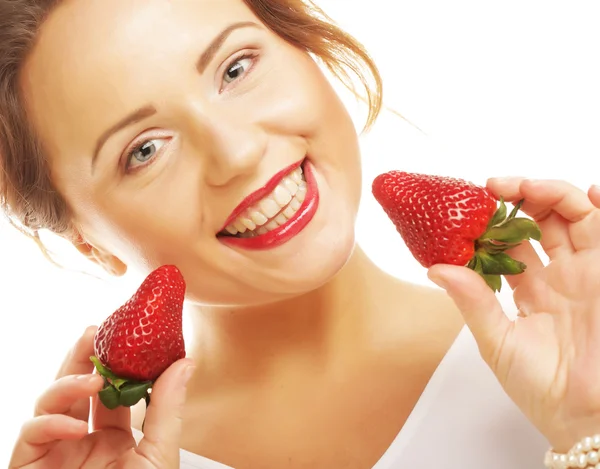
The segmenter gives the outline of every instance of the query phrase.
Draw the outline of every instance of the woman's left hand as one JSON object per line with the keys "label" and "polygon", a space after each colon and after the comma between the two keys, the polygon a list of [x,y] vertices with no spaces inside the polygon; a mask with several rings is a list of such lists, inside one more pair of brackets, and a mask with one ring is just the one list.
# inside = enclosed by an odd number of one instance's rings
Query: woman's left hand
{"label": "woman's left hand", "polygon": [[514,301],[520,313],[517,321],[511,321],[504,313],[495,295],[478,274],[464,267],[437,265],[429,270],[429,278],[447,291],[461,311],[478,344],[481,355],[493,371],[506,392],[530,420],[547,438],[556,451],[566,452],[582,438],[600,433],[600,188],[592,187],[587,193],[563,181],[536,181],[519,178],[489,179],[488,187],[495,195],[513,203],[524,198],[522,210],[537,222],[542,232],[541,246],[551,261],[545,266],[529,241],[511,250],[511,256],[528,265],[524,274],[505,277],[513,291]]}

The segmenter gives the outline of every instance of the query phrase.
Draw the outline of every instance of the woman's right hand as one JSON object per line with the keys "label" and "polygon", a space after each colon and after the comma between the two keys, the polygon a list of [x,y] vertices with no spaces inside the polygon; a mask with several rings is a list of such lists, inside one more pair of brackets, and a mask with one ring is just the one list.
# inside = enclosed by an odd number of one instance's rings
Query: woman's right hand
{"label": "woman's right hand", "polygon": [[[103,386],[103,379],[93,372],[93,365],[89,359],[93,352],[93,340],[96,328],[89,327],[66,358],[55,381],[38,400],[33,418],[24,424],[12,454],[9,469],[68,469],[72,468],[179,469],[179,445],[182,421],[182,411],[185,400],[186,383],[192,370],[191,361],[187,359],[180,360],[167,369],[156,382],[152,390],[152,402],[147,411],[144,429],[144,437],[137,446],[131,430],[130,409],[123,407],[112,410],[106,409],[96,396]],[[90,401],[92,406],[91,419],[91,433],[89,429]]]}

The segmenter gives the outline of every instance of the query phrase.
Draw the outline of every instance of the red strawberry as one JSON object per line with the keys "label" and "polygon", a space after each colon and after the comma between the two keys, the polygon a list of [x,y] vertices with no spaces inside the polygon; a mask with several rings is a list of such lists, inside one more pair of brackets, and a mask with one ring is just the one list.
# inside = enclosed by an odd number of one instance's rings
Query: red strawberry
{"label": "red strawberry", "polygon": [[519,274],[525,270],[526,265],[511,258],[505,251],[529,239],[541,240],[541,233],[536,223],[527,218],[515,218],[523,201],[518,203],[507,217],[504,200],[497,201],[487,189],[460,179],[395,171],[379,175],[372,183],[372,193],[396,227],[413,256],[426,268],[439,263],[467,266],[481,274],[493,291],[499,291],[501,286],[501,275]]}
{"label": "red strawberry", "polygon": [[149,401],[148,389],[152,387],[153,382],[174,362],[186,356],[182,331],[182,311],[186,286],[182,274],[175,266],[166,265],[158,268],[149,275],[131,298],[100,325],[94,340],[95,357],[91,357],[98,371],[105,379],[105,387],[100,393],[100,398],[107,408],[135,405],[142,397]]}

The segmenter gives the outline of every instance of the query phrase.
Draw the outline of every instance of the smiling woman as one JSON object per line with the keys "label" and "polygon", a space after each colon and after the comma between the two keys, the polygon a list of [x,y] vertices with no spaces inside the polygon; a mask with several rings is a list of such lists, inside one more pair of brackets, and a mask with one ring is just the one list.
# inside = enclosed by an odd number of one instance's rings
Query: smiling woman
{"label": "smiling woman", "polygon": [[[527,244],[514,251],[531,269],[506,283],[515,289],[515,301],[531,315],[515,323],[507,318],[489,287],[464,267],[434,266],[428,274],[449,293],[417,284],[426,275],[396,249],[400,241],[369,199],[364,202],[363,223],[355,230],[360,200],[378,164],[373,157],[362,174],[357,121],[342,100],[347,90],[329,80],[328,70],[349,87],[362,82],[367,100],[366,124],[372,126],[381,109],[381,79],[366,49],[306,0],[0,0],[0,202],[13,221],[33,236],[41,229],[55,233],[115,278],[131,271],[144,275],[162,265],[177,265],[187,284],[186,359],[174,363],[154,384],[151,407],[107,411],[94,398],[104,383],[92,374],[93,327],[85,332],[61,366],[58,377],[38,399],[33,419],[26,422],[13,450],[10,468],[170,468],[320,468],[375,469],[448,467],[502,469],[540,467],[548,446],[593,467],[600,458],[594,435],[600,431],[598,390],[600,379],[588,361],[597,354],[597,280],[600,190],[584,192],[563,182],[508,178],[487,183],[490,193],[512,202],[525,198],[522,210],[539,221],[548,264]],[[494,60],[481,53],[476,67],[466,52],[464,69],[454,70],[459,34],[446,24],[452,16],[440,13],[439,26],[422,18],[410,33],[437,39],[424,49],[449,66],[445,73],[416,69],[414,84],[431,77],[446,85],[452,117],[445,120],[471,148],[468,157],[419,158],[415,147],[407,151],[407,128],[394,124],[389,138],[376,145],[367,137],[362,143],[376,154],[397,151],[384,164],[440,172],[476,169],[479,179],[489,161],[456,122],[458,109],[496,94],[469,81],[461,94],[453,87]],[[70,317],[59,307],[25,325],[60,332],[95,307],[105,316],[97,291],[75,306]],[[377,266],[355,242],[361,231],[371,253],[396,274],[415,281],[401,281]],[[505,158],[540,171],[539,160],[524,158],[516,142]],[[385,42],[386,66],[402,54],[396,37]],[[43,290],[44,278],[35,268],[21,277],[38,280],[33,300]],[[379,25],[396,26],[386,15],[376,13]],[[560,468],[561,455],[549,453],[549,464]],[[399,84],[411,67],[393,76]],[[500,144],[490,138],[485,154]],[[434,91],[421,87],[421,99]],[[413,59],[412,67],[430,63]]]}

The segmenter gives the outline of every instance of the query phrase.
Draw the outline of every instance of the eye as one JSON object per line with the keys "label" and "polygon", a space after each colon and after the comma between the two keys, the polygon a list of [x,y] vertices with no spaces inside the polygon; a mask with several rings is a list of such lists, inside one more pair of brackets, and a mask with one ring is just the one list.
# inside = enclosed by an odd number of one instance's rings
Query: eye
{"label": "eye", "polygon": [[154,139],[143,142],[143,143],[132,148],[128,154],[126,162],[126,169],[135,169],[139,167],[147,165],[149,161],[153,160],[156,155],[165,143],[165,139]]}
{"label": "eye", "polygon": [[253,64],[254,57],[250,55],[245,55],[235,60],[230,66],[229,66],[225,72],[223,77],[223,81],[228,84],[232,83],[238,79],[243,75],[249,71]]}

